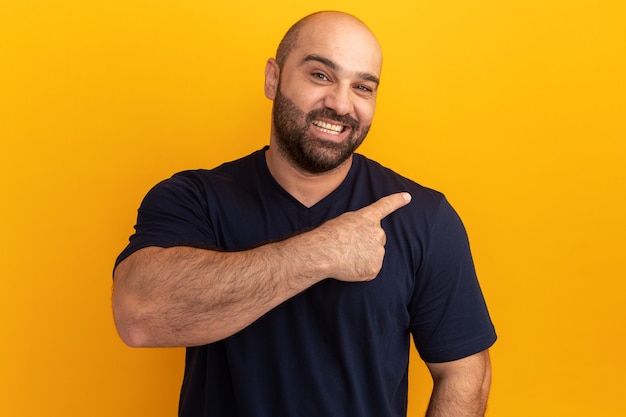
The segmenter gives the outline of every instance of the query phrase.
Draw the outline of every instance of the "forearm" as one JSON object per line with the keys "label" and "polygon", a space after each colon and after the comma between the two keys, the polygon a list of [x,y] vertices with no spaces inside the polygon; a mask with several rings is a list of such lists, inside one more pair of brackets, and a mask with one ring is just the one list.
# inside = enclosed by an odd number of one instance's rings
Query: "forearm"
{"label": "forearm", "polygon": [[446,364],[429,364],[434,382],[433,390],[426,417],[481,417],[485,414],[491,381],[491,369],[488,351],[484,351],[470,357]]}
{"label": "forearm", "polygon": [[403,192],[385,197],[358,211],[345,213],[312,230],[279,242],[271,243],[247,251],[235,252],[221,252],[185,247],[163,248],[151,247],[137,251],[118,265],[114,275],[113,308],[116,325],[123,340],[131,346],[189,346],[205,344],[225,338],[239,331],[276,306],[316,283],[328,277],[344,281],[364,281],[374,279],[382,266],[386,236],[380,225],[381,219],[410,201],[410,197]]}
{"label": "forearm", "polygon": [[140,250],[124,261],[116,268],[114,280],[113,309],[118,329],[123,340],[131,346],[188,346],[206,344],[226,337],[240,330],[277,305],[323,278],[321,272],[316,273],[310,269],[316,263],[301,259],[294,246],[289,257],[284,243],[280,242],[243,252],[217,252],[187,247],[161,248],[152,247]]}

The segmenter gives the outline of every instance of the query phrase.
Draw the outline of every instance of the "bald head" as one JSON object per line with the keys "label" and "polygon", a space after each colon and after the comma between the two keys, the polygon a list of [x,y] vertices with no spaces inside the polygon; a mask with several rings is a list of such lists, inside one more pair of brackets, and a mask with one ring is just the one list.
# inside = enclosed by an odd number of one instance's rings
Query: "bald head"
{"label": "bald head", "polygon": [[[297,22],[288,30],[278,46],[276,57],[276,61],[281,69],[285,62],[293,50],[303,42],[311,42],[311,36],[321,33],[328,33],[329,29],[338,34],[342,33],[346,34],[350,32],[357,36],[371,48],[371,52],[382,60],[382,54],[380,46],[375,36],[365,24],[357,18],[347,13],[334,11],[324,11],[311,14],[301,19]],[[342,39],[336,37],[335,42],[342,42]]]}
{"label": "bald head", "polygon": [[274,101],[272,115],[272,127],[269,152],[276,155],[276,160],[286,161],[286,165],[299,171],[317,175],[329,172],[343,172],[350,166],[351,156],[365,138],[371,125],[375,109],[382,63],[381,48],[376,38],[363,22],[348,14],[337,12],[319,12],[301,19],[289,29],[278,49],[276,58],[268,59],[265,72],[265,96]]}

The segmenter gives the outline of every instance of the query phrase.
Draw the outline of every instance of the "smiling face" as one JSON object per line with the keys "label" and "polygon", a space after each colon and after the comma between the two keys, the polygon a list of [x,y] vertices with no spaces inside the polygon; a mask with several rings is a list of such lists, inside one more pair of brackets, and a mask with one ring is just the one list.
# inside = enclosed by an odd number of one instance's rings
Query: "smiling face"
{"label": "smiling face", "polygon": [[296,106],[294,102],[285,97],[278,90],[273,104],[273,120],[275,131],[275,141],[283,155],[298,168],[308,173],[317,174],[329,171],[336,168],[347,160],[363,141],[369,130],[369,125],[362,127],[358,120],[347,114],[342,116],[330,108],[321,108],[305,113]]}
{"label": "smiling face", "polygon": [[266,95],[274,101],[271,146],[275,145],[283,156],[295,167],[307,173],[318,174],[332,170],[346,163],[367,135],[373,117],[381,65],[381,54],[379,44],[367,27],[353,17],[340,13],[328,12],[309,16],[299,27],[295,40],[286,57],[280,58],[282,67],[274,60],[268,61],[266,72]]}

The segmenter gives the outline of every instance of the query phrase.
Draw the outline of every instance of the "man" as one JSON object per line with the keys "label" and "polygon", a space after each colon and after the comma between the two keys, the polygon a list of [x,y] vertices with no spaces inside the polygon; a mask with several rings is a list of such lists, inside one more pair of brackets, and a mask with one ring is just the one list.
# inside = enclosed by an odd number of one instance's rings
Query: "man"
{"label": "man", "polygon": [[376,38],[360,20],[339,12],[320,12],[304,18],[290,29],[278,48],[276,59],[268,59],[265,74],[265,95],[274,102],[269,147],[209,171],[201,170],[180,173],[151,189],[140,207],[135,233],[118,259],[114,275],[113,311],[121,338],[130,346],[188,346],[179,412],[181,416],[324,416],[365,417],[402,416],[406,415],[409,338],[411,334],[435,381],[428,416],[483,416],[490,384],[489,348],[496,338],[475,274],[466,235],[460,220],[441,194],[420,186],[353,152],[366,137],[374,112],[383,56]]}

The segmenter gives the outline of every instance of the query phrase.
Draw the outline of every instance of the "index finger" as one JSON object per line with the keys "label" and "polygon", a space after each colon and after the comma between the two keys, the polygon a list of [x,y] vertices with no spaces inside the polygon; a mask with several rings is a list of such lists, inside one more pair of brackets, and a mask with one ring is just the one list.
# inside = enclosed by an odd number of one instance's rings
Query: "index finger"
{"label": "index finger", "polygon": [[411,200],[411,195],[406,192],[401,192],[393,194],[381,198],[375,202],[365,207],[361,210],[374,217],[379,221],[383,219],[390,214],[409,203]]}

